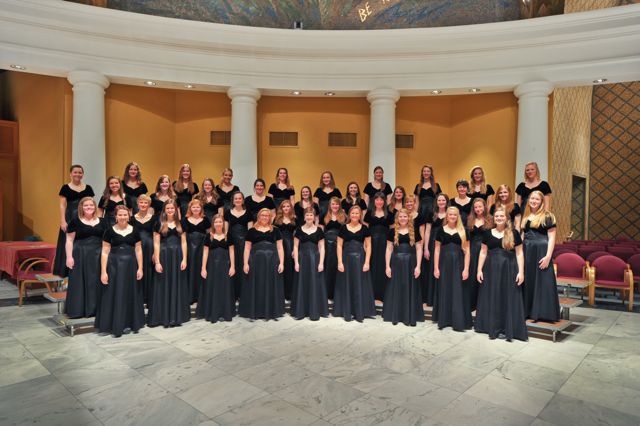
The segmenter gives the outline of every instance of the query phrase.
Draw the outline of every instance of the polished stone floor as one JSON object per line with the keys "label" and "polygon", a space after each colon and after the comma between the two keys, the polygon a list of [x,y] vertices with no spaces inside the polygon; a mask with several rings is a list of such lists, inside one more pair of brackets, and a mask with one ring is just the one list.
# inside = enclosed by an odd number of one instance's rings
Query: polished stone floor
{"label": "polished stone floor", "polygon": [[[532,337],[528,342],[489,341],[486,336],[471,332],[440,331],[429,322],[413,327],[393,326],[377,318],[360,323],[331,318],[315,322],[290,319],[250,322],[236,317],[233,322],[212,324],[198,319],[175,329],[147,328],[118,339],[89,332],[69,338],[50,321],[56,306],[34,300],[22,307],[0,305],[0,425],[224,425],[228,424],[313,425],[425,424],[474,425],[636,425],[640,424],[640,314],[577,307],[571,313],[578,326],[558,343]],[[5,282],[0,287],[0,298],[16,296]]]}

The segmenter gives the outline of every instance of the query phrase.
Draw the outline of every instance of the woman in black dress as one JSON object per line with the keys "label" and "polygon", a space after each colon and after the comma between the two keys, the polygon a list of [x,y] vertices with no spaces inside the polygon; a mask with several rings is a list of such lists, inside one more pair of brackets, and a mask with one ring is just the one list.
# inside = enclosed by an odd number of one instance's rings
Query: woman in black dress
{"label": "woman in black dress", "polygon": [[352,180],[347,186],[346,195],[341,204],[342,209],[346,212],[348,212],[352,206],[357,205],[364,211],[368,210],[367,209],[367,205],[365,201],[361,197],[360,189],[358,183]]}
{"label": "woman in black dress", "polygon": [[359,206],[352,206],[349,212],[349,222],[340,229],[337,246],[338,272],[335,290],[333,315],[342,317],[347,321],[354,319],[361,322],[366,318],[371,318],[376,316],[375,302],[373,292],[370,273],[371,245],[371,236],[368,228],[362,224],[362,211]]}
{"label": "woman in black dress", "polygon": [[284,253],[281,234],[279,229],[271,224],[271,213],[269,208],[263,208],[258,212],[256,224],[247,232],[243,260],[243,269],[245,273],[239,306],[239,315],[252,320],[260,318],[269,319],[276,319],[284,315],[284,296],[282,274],[284,267]]}
{"label": "woman in black dress", "polygon": [[300,191],[300,201],[294,204],[294,211],[296,218],[296,223],[298,227],[302,226],[305,222],[304,217],[304,211],[308,208],[313,208],[316,213],[316,225],[318,224],[320,211],[318,204],[313,201],[311,190],[310,186],[303,186]]}
{"label": "woman in black dress", "polygon": [[324,257],[325,253],[324,234],[321,228],[317,226],[316,210],[309,208],[303,213],[305,223],[295,231],[294,248],[295,274],[290,314],[297,319],[308,317],[313,320],[328,316],[328,300],[326,286],[324,278]]}
{"label": "woman in black dress", "polygon": [[535,321],[543,321],[554,322],[560,320],[560,312],[556,278],[552,262],[552,254],[554,249],[556,236],[556,221],[554,215],[545,208],[544,201],[544,194],[539,191],[533,191],[529,196],[524,215],[523,234],[525,275],[523,291],[524,299],[525,316]]}
{"label": "woman in black dress", "polygon": [[150,207],[151,199],[146,194],[142,194],[137,198],[138,212],[132,216],[130,222],[138,232],[140,236],[142,250],[143,276],[141,281],[144,303],[148,304],[151,297],[151,293],[153,286],[153,275],[154,265],[153,254],[154,250],[153,239],[153,231],[156,221],[156,217],[151,214]]}
{"label": "woman in black dress", "polygon": [[106,227],[105,223],[97,214],[97,206],[94,199],[90,197],[85,197],[80,200],[77,210],[76,217],[69,222],[66,235],[66,266],[69,270],[66,302],[64,306],[66,315],[70,318],[90,317],[95,316],[98,291],[100,286],[100,254],[102,246],[102,236]]}
{"label": "woman in black dress", "polygon": [[498,186],[498,189],[495,204],[490,207],[490,214],[493,215],[495,209],[500,207],[504,208],[515,230],[520,232],[521,228],[521,220],[522,216],[521,211],[521,207],[513,201],[513,194],[510,187],[505,184]]}
{"label": "woman in black dress", "polygon": [[319,186],[314,192],[313,197],[314,202],[318,204],[320,209],[320,218],[324,218],[327,214],[331,198],[336,197],[340,200],[342,197],[340,190],[336,188],[335,181],[332,172],[326,171],[322,173]]}
{"label": "woman in black dress", "polygon": [[294,244],[294,234],[296,227],[296,220],[292,204],[289,200],[283,200],[277,209],[276,217],[274,221],[275,226],[279,228],[282,236],[282,242],[284,253],[284,269],[283,274],[285,300],[291,300],[292,291],[294,279],[294,262],[293,258]]}
{"label": "woman in black dress", "polygon": [[446,211],[449,205],[449,198],[447,194],[441,193],[436,197],[436,201],[434,207],[434,211],[426,217],[423,257],[428,264],[423,262],[421,279],[423,295],[423,302],[432,307],[434,306],[436,299],[436,280],[433,274],[434,268],[434,264],[432,256],[435,250],[435,238],[439,230],[442,226],[446,215]]}
{"label": "woman in black dress", "polygon": [[151,200],[151,207],[153,211],[154,216],[159,217],[163,209],[165,202],[169,200],[173,200],[179,206],[179,200],[178,200],[171,184],[170,179],[168,175],[163,175],[159,177],[156,185],[155,192],[150,196]]}
{"label": "woman in black dress", "polygon": [[194,197],[201,201],[203,205],[205,217],[211,222],[214,215],[218,214],[223,215],[224,211],[224,205],[220,197],[215,189],[214,181],[210,177],[203,180],[201,191]]}
{"label": "woman in black dress", "polygon": [[466,223],[466,226],[469,231],[470,237],[470,267],[469,265],[470,308],[471,312],[476,311],[479,287],[479,284],[476,280],[478,268],[478,261],[483,239],[486,231],[491,229],[492,219],[489,213],[486,202],[483,198],[475,198],[472,204],[473,207]]}
{"label": "woman in black dress", "polygon": [[110,176],[107,181],[103,194],[98,205],[98,214],[103,218],[104,218],[108,226],[113,226],[115,223],[115,210],[117,206],[122,205],[130,209],[131,209],[131,203],[127,195],[123,191],[120,178],[116,176]]}
{"label": "woman in black dress", "polygon": [[234,249],[234,258],[236,274],[232,278],[233,285],[236,299],[240,297],[243,279],[243,274],[240,272],[243,270],[245,239],[248,229],[253,226],[253,219],[251,214],[245,207],[244,201],[245,199],[244,195],[238,191],[232,195],[232,207],[224,212],[225,227],[228,231],[228,237],[230,244]]}
{"label": "woman in black dress", "polygon": [[85,197],[92,197],[95,195],[93,190],[90,185],[82,183],[84,172],[83,167],[79,165],[72,165],[70,168],[70,182],[62,186],[59,192],[59,201],[60,229],[57,243],[56,252],[53,269],[53,273],[61,277],[66,277],[69,271],[66,266],[66,234],[68,225],[73,219],[78,217],[78,209],[79,201]]}
{"label": "woman in black dress", "polygon": [[152,297],[147,316],[147,324],[152,327],[160,325],[167,327],[178,326],[190,320],[190,312],[191,296],[185,271],[187,266],[187,246],[186,235],[181,226],[177,204],[174,200],[168,200],[165,204],[154,229],[154,252],[155,268]]}
{"label": "woman in black dress", "polygon": [[137,200],[140,195],[147,194],[148,190],[146,184],[142,181],[142,177],[139,164],[130,161],[125,168],[123,175],[122,187],[125,193],[128,197],[134,214],[138,212]]}
{"label": "woman in black dress", "polygon": [[254,193],[251,195],[246,197],[244,201],[246,208],[250,213],[253,221],[257,220],[257,215],[260,210],[264,208],[268,209],[271,213],[271,219],[275,219],[275,204],[272,198],[266,195],[265,190],[265,180],[259,178],[254,181]]}
{"label": "woman in black dress", "polygon": [[436,302],[433,308],[432,321],[437,322],[439,329],[451,326],[456,331],[463,331],[472,327],[472,318],[469,303],[469,297],[468,276],[470,259],[468,233],[461,221],[458,209],[454,207],[448,207],[446,215],[446,220],[442,227],[437,231],[434,254],[434,276],[436,280]]}
{"label": "woman in black dress", "polygon": [[417,184],[414,190],[414,194],[419,198],[419,212],[422,217],[425,217],[433,211],[435,198],[441,191],[440,185],[435,180],[433,171],[433,167],[429,165],[424,165],[421,170],[421,174],[419,184]]}
{"label": "woman in black dress", "polygon": [[287,168],[279,168],[276,174],[276,182],[271,184],[268,190],[268,195],[272,197],[276,208],[279,206],[282,201],[289,200],[292,206],[294,205],[295,201],[294,197],[295,193],[295,188],[291,185]]}
{"label": "woman in black dress", "polygon": [[174,181],[172,185],[177,198],[179,201],[179,205],[180,217],[185,217],[187,212],[189,203],[195,195],[199,193],[199,189],[197,184],[193,180],[192,170],[189,164],[183,164],[180,168],[178,175],[178,179]]}
{"label": "woman in black dress", "polygon": [[101,289],[99,293],[94,328],[101,333],[109,333],[119,338],[123,333],[136,332],[144,326],[145,320],[142,287],[139,282],[143,277],[143,264],[141,243],[138,231],[129,223],[130,213],[126,206],[117,206],[115,211],[116,217],[116,224],[106,229],[103,237],[101,263]]}
{"label": "woman in black dress", "polygon": [[236,275],[235,264],[235,254],[234,247],[228,239],[225,230],[225,223],[222,215],[218,214],[213,217],[211,229],[207,233],[203,250],[201,275],[204,280],[201,286],[196,311],[196,317],[215,323],[219,320],[230,321],[236,313],[235,296],[232,279]]}
{"label": "woman in black dress", "polygon": [[527,206],[527,202],[528,198],[533,191],[540,191],[543,195],[544,208],[548,211],[551,209],[551,197],[552,191],[549,183],[541,179],[539,168],[536,162],[532,162],[525,165],[524,176],[524,181],[517,186],[515,191],[517,195],[517,203],[521,206]]}
{"label": "woman in black dress", "polygon": [[328,299],[334,300],[334,293],[338,270],[337,247],[338,236],[341,228],[345,224],[347,219],[344,211],[341,207],[340,199],[334,196],[329,203],[329,210],[326,215],[322,218],[322,224],[325,237],[325,266],[324,264],[325,277]]}
{"label": "woman in black dress", "polygon": [[232,183],[233,173],[232,169],[228,168],[224,168],[222,174],[222,179],[219,185],[215,185],[215,189],[218,195],[219,195],[225,211],[232,207],[232,198],[234,193],[240,192],[240,188]]}
{"label": "woman in black dress", "polygon": [[383,192],[379,192],[371,198],[373,204],[373,208],[365,213],[364,221],[370,230],[371,236],[371,259],[370,266],[374,296],[376,300],[383,300],[385,295],[385,288],[387,284],[387,279],[384,268],[385,264],[385,256],[387,248],[387,238],[390,226],[393,225],[394,218],[388,211],[386,204],[386,196]]}
{"label": "woman in black dress", "polygon": [[367,183],[363,191],[363,198],[367,206],[368,211],[373,209],[373,199],[377,192],[383,192],[385,199],[385,204],[389,204],[391,202],[392,188],[384,180],[384,169],[380,166],[375,166],[373,173],[373,181]]}
{"label": "woman in black dress", "polygon": [[484,169],[480,166],[474,166],[470,172],[470,182],[469,197],[473,199],[478,198],[483,198],[488,206],[493,206],[495,191],[491,185],[486,183],[486,179]]}
{"label": "woman in black dress", "polygon": [[420,233],[415,232],[407,210],[402,208],[396,215],[394,228],[388,231],[385,260],[386,268],[386,275],[389,279],[384,297],[383,314],[383,321],[392,322],[395,326],[399,321],[409,326],[415,326],[417,322],[424,322],[424,312],[422,304],[421,285],[419,279],[421,272],[422,246]]}
{"label": "woman in black dress", "polygon": [[485,231],[478,263],[477,280],[480,285],[480,289],[476,319],[474,326],[476,332],[488,334],[490,339],[501,338],[510,341],[514,339],[526,341],[528,337],[525,318],[521,286],[524,280],[524,261],[522,243],[519,233],[514,231],[504,208],[498,208],[493,215],[494,228]]}
{"label": "woman in black dress", "polygon": [[468,217],[471,212],[472,208],[472,199],[467,195],[469,190],[469,183],[465,180],[459,180],[456,184],[456,190],[458,195],[450,200],[450,206],[456,207],[459,211],[461,216],[462,223],[466,226]]}
{"label": "woman in black dress", "polygon": [[183,232],[186,233],[187,247],[187,257],[189,261],[187,265],[186,271],[188,286],[190,290],[191,299],[191,303],[195,303],[200,292],[200,287],[202,280],[201,274],[202,266],[202,254],[206,236],[211,226],[211,222],[204,215],[202,203],[199,199],[194,199],[189,203],[186,215],[182,220],[181,224]]}
{"label": "woman in black dress", "polygon": [[391,200],[389,204],[388,209],[391,214],[394,218],[396,212],[404,207],[406,196],[407,195],[405,189],[401,186],[397,186],[393,191],[391,198]]}

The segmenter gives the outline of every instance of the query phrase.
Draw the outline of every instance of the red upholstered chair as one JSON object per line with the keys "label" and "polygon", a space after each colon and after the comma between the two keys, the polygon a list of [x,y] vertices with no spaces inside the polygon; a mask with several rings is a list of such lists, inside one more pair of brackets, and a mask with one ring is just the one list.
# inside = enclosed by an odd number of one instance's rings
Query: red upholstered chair
{"label": "red upholstered chair", "polygon": [[586,281],[586,274],[589,263],[576,253],[562,253],[554,261],[555,270],[558,278],[583,279]]}
{"label": "red upholstered chair", "polygon": [[605,256],[611,255],[609,252],[605,251],[598,251],[591,253],[587,258],[586,260],[591,266],[595,260],[600,257]]}
{"label": "red upholstered chair", "polygon": [[577,255],[576,251],[573,249],[565,247],[559,246],[558,246],[554,248],[554,249],[552,257],[554,259],[558,256],[565,253],[572,253]]}
{"label": "red upholstered chair", "polygon": [[634,282],[639,283],[640,283],[640,254],[636,254],[632,256],[627,260],[627,261],[632,271],[634,278]]}
{"label": "red upholstered chair", "polygon": [[607,248],[607,251],[613,255],[620,258],[621,259],[626,262],[630,257],[637,253],[635,248],[631,247],[612,246]]}
{"label": "red upholstered chair", "polygon": [[589,255],[597,251],[606,251],[604,246],[589,245],[585,245],[578,248],[578,254],[584,258],[585,259],[587,259]]}
{"label": "red upholstered chair", "polygon": [[[22,261],[18,268],[16,279],[19,291],[19,306],[22,306],[23,298],[27,296],[27,285],[37,284],[41,283],[36,277],[37,274],[45,273],[50,271],[49,259],[34,257],[36,258],[29,258]],[[43,283],[47,288],[48,292],[52,292],[48,283]]]}
{"label": "red upholstered chair", "polygon": [[594,261],[593,265],[589,269],[589,279],[591,282],[589,289],[589,301],[590,305],[595,305],[595,288],[604,288],[618,290],[623,294],[628,291],[629,297],[628,310],[633,311],[634,290],[633,275],[630,266],[620,259],[611,255],[600,257]]}

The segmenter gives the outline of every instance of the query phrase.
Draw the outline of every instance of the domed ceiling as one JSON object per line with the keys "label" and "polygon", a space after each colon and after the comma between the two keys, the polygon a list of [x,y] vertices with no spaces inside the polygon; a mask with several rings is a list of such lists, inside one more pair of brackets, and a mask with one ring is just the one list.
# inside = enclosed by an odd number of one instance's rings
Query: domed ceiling
{"label": "domed ceiling", "polygon": [[297,25],[306,29],[325,30],[390,29],[394,28],[439,27],[506,21],[563,13],[564,0],[189,0],[66,0],[75,2],[125,11],[173,18],[238,25],[277,28],[292,28]]}

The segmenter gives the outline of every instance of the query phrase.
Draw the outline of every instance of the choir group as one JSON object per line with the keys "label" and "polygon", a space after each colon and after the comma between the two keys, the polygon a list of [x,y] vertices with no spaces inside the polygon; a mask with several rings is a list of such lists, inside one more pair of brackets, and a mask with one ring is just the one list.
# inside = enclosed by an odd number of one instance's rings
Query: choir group
{"label": "choir group", "polygon": [[486,182],[483,167],[472,168],[469,181],[462,179],[456,183],[457,196],[450,198],[442,192],[431,166],[424,166],[412,195],[400,186],[392,188],[384,181],[384,171],[378,166],[362,192],[357,182],[348,183],[344,199],[330,171],[322,173],[317,190],[302,186],[298,202],[286,168],[280,168],[267,191],[264,179],[255,180],[253,194],[246,196],[232,183],[233,171],[225,168],[218,186],[208,177],[200,187],[193,181],[191,167],[184,163],[174,183],[167,175],[161,176],[149,197],[138,163],[128,163],[122,179],[111,175],[97,204],[91,187],[81,181],[85,170],[78,164],[70,168],[71,181],[60,189],[60,230],[54,272],[69,279],[65,312],[71,318],[95,316],[96,330],[117,336],[146,326],[177,326],[191,319],[191,305],[196,303],[195,316],[212,322],[229,321],[237,314],[248,319],[277,319],[285,314],[285,300],[290,300],[290,316],[315,320],[329,315],[329,300],[333,301],[333,315],[357,321],[376,316],[375,299],[383,301],[383,321],[413,325],[424,320],[423,303],[432,307],[432,319],[440,328],[451,327],[459,332],[471,328],[495,338],[527,340],[526,319],[556,321],[560,318],[556,281],[551,261],[555,238],[555,217],[549,212],[551,189],[541,178],[536,162],[525,165],[525,179],[513,193],[509,185],[500,185],[496,191]]}

